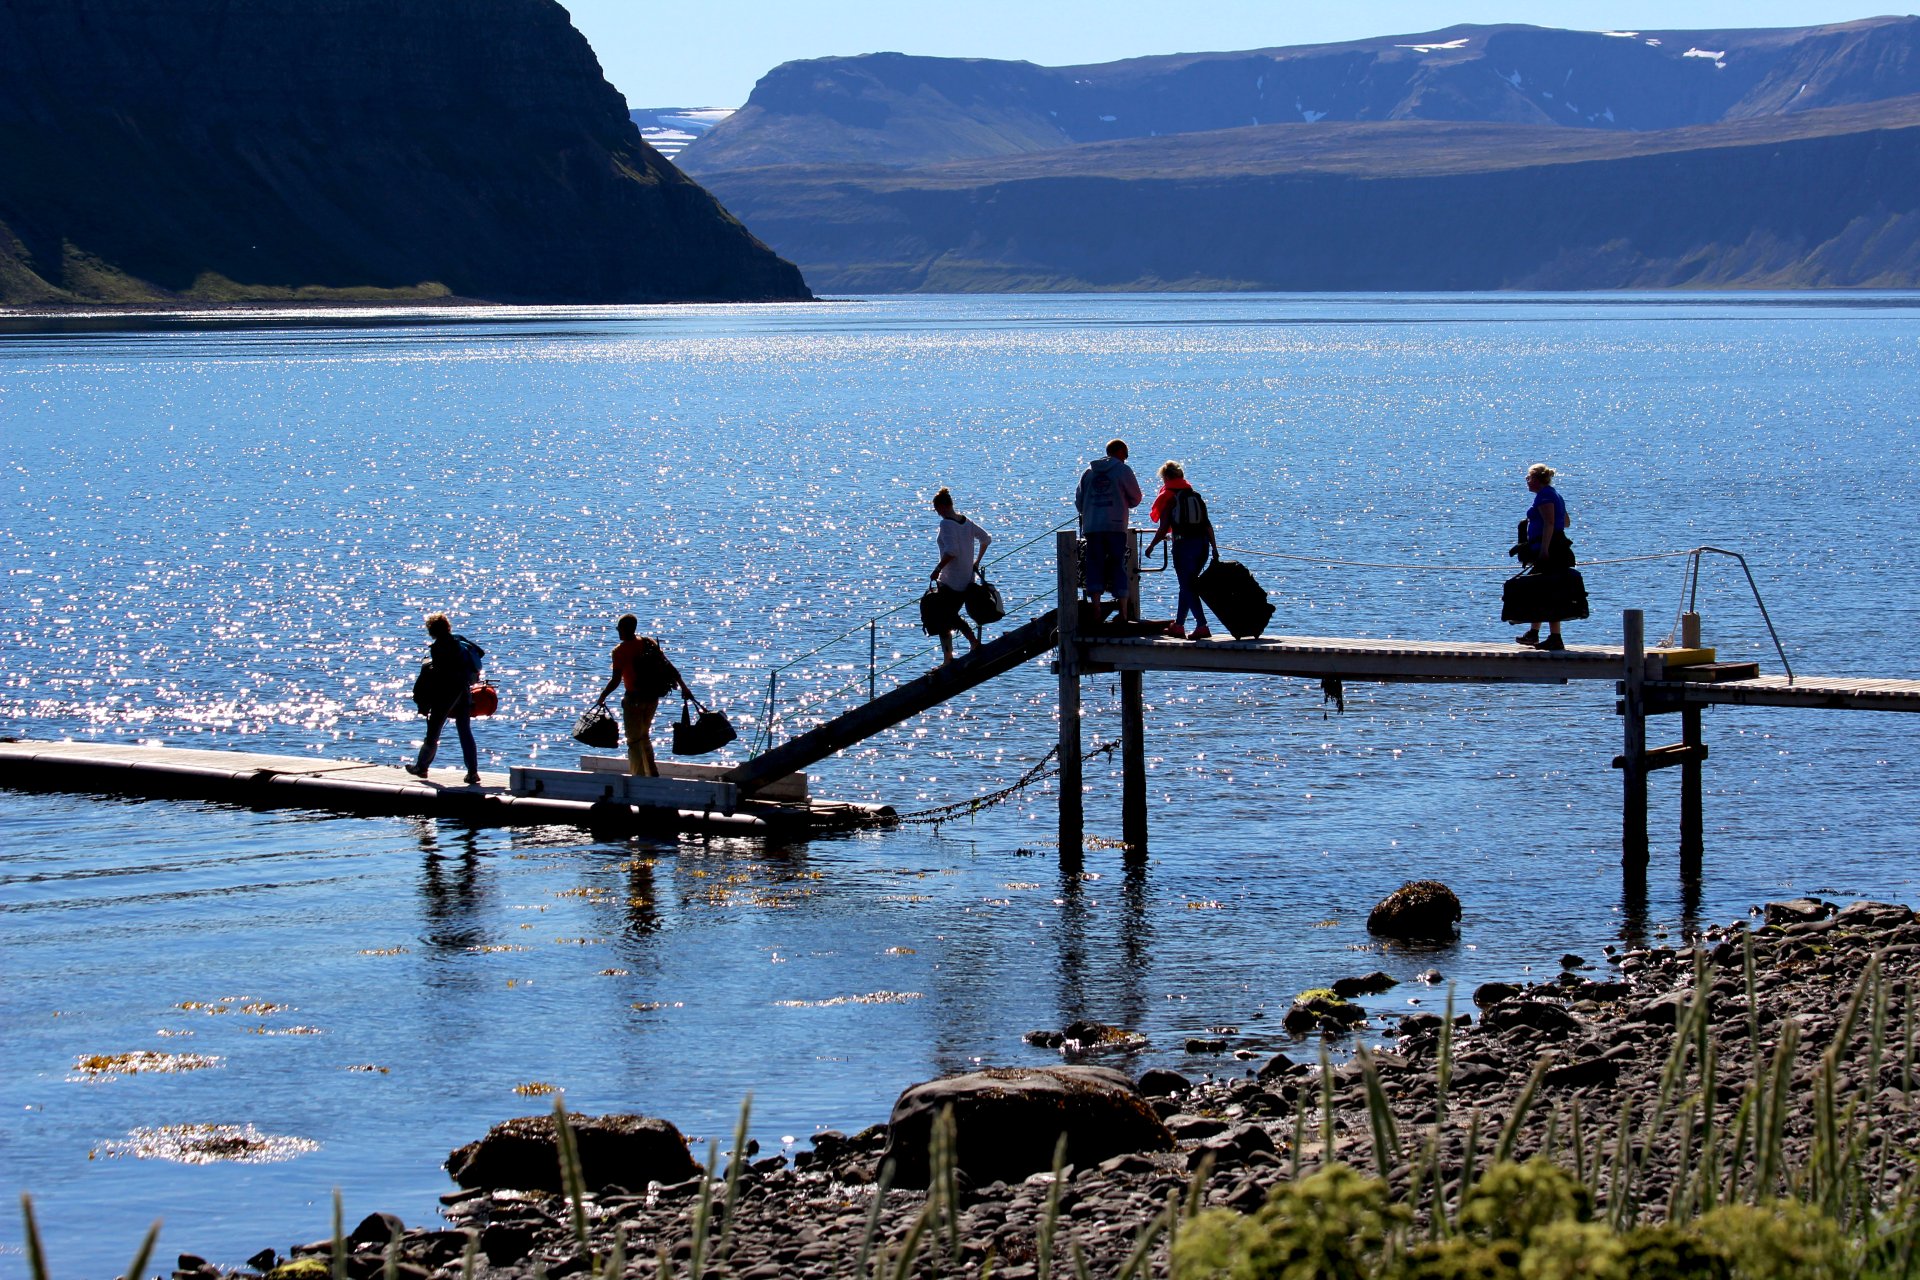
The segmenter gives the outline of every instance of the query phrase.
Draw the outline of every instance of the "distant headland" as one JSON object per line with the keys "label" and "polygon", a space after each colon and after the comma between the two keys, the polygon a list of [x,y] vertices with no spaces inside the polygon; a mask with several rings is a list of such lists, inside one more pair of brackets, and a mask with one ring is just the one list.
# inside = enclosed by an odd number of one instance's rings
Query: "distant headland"
{"label": "distant headland", "polygon": [[261,0],[238,7],[218,0],[0,0],[0,305],[34,307],[243,303],[439,303],[460,299],[537,304],[809,299],[800,271],[764,246],[706,192],[646,145],[585,40],[549,0],[343,0],[319,7],[299,0]]}

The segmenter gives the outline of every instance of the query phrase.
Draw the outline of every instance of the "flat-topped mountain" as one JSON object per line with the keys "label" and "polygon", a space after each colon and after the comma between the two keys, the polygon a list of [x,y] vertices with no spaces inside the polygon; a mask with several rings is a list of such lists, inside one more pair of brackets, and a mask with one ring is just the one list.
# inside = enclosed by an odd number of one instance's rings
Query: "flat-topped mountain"
{"label": "flat-topped mountain", "polygon": [[586,42],[553,0],[0,0],[0,303],[439,296],[550,302],[807,298],[802,276],[645,143]]}
{"label": "flat-topped mountain", "polygon": [[1655,130],[1862,103],[1920,92],[1920,18],[1884,17],[1828,26],[1785,30],[1581,32],[1512,25],[1452,27],[1433,32],[1316,46],[1148,57],[1097,65],[1049,68],[1023,62],[915,57],[889,53],[785,63],[761,80],[743,109],[687,149],[680,163],[696,175],[770,164],[842,163],[901,167],[1056,149],[1079,144],[1286,123],[1434,120],[1549,125],[1608,130]]}
{"label": "flat-topped mountain", "polygon": [[1578,33],[1527,27],[1457,27],[1423,35],[1237,54],[1188,54],[1074,68],[878,55],[784,65],[759,84],[748,106],[683,152],[680,160],[822,288],[836,291],[1589,289],[1643,287],[1920,286],[1920,18],[1878,18],[1838,26],[1776,31]]}

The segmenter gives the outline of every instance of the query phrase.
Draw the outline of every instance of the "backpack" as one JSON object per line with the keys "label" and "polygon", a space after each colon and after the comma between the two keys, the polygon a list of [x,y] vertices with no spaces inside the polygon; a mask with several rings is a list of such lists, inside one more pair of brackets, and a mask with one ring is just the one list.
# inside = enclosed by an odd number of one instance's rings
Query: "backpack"
{"label": "backpack", "polygon": [[482,678],[482,668],[485,652],[481,647],[463,636],[455,635],[454,639],[460,647],[468,666],[469,683],[479,683]]}
{"label": "backpack", "polygon": [[1173,536],[1181,540],[1206,538],[1211,522],[1205,502],[1198,492],[1190,488],[1176,492],[1169,515]]}
{"label": "backpack", "polygon": [[680,675],[657,643],[648,637],[640,637],[641,651],[632,661],[635,693],[645,697],[662,698],[677,688],[680,682]]}

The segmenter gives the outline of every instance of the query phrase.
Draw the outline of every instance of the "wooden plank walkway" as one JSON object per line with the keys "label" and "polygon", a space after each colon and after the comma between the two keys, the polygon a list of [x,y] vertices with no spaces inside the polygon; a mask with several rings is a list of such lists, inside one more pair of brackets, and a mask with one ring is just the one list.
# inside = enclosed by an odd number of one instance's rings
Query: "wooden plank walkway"
{"label": "wooden plank walkway", "polygon": [[1513,643],[1298,636],[1264,636],[1250,640],[1214,639],[1203,641],[1102,635],[1096,630],[1083,630],[1079,637],[1083,662],[1098,670],[1203,672],[1370,681],[1563,683],[1572,680],[1619,680],[1623,674],[1624,649],[1618,646],[1571,645],[1563,651],[1545,652]]}
{"label": "wooden plank walkway", "polygon": [[1920,680],[1837,677],[1798,677],[1790,682],[1785,676],[1761,676],[1750,679],[1719,683],[1700,683],[1678,680],[1649,681],[1645,686],[1651,711],[1661,710],[1660,703],[1688,706],[1728,705],[1794,708],[1907,712],[1920,712]]}
{"label": "wooden plank walkway", "polygon": [[461,769],[438,769],[423,781],[399,767],[352,760],[112,743],[0,740],[0,787],[109,795],[203,799],[274,808],[303,808],[360,815],[450,818],[478,826],[564,825],[600,832],[635,830],[713,830],[739,834],[797,834],[890,815],[883,807],[824,801],[789,803],[742,800],[735,812],[662,809],[508,793],[508,775],[483,772],[480,786],[460,785]]}

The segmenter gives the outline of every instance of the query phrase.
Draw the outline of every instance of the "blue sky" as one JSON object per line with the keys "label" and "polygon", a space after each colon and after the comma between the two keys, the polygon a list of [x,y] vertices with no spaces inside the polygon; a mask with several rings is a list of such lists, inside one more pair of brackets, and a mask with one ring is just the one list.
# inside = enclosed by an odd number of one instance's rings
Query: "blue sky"
{"label": "blue sky", "polygon": [[1028,60],[1045,65],[1066,65],[1161,53],[1244,49],[1429,31],[1459,22],[1516,22],[1581,29],[1678,30],[1816,25],[1870,16],[1878,11],[1821,0],[1463,0],[1457,3],[1357,0],[1334,4],[1279,0],[1204,0],[1192,6],[1141,0],[731,0],[710,4],[655,0],[561,0],[596,51],[608,77],[634,107],[739,106],[760,76],[784,60],[883,51]]}

